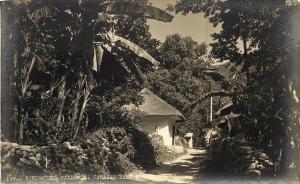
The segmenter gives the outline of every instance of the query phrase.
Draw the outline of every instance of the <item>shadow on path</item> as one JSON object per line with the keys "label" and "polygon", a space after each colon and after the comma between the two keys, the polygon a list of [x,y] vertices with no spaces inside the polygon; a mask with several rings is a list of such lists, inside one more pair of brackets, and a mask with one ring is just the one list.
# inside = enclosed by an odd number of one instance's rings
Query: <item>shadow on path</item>
{"label": "shadow on path", "polygon": [[199,177],[199,170],[201,170],[201,164],[206,158],[206,154],[204,150],[190,149],[189,150],[188,154],[182,156],[170,162],[166,162],[162,163],[154,169],[141,174],[135,175],[136,179],[131,181],[131,183],[164,183],[198,183],[200,178]]}

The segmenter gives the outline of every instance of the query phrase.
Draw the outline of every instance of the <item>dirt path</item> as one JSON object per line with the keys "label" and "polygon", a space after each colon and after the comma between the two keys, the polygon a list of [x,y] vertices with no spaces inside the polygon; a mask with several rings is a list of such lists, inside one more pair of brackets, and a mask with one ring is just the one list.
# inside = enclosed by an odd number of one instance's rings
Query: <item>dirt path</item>
{"label": "dirt path", "polygon": [[130,182],[135,183],[162,183],[166,184],[171,183],[199,183],[199,171],[201,166],[201,162],[205,161],[206,155],[204,150],[190,149],[187,155],[184,155],[173,161],[163,163],[154,169],[150,171],[146,171],[145,173],[133,173],[131,174],[135,179]]}

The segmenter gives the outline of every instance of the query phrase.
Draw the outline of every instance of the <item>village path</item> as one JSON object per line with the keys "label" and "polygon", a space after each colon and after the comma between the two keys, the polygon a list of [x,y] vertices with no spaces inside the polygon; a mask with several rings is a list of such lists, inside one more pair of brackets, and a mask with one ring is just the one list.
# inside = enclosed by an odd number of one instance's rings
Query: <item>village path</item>
{"label": "village path", "polygon": [[164,162],[154,169],[143,173],[136,173],[132,174],[134,179],[129,183],[147,183],[151,184],[162,183],[166,184],[187,183],[199,183],[200,175],[200,170],[203,166],[202,162],[206,159],[206,155],[205,150],[189,149],[188,154],[182,156],[170,162]]}

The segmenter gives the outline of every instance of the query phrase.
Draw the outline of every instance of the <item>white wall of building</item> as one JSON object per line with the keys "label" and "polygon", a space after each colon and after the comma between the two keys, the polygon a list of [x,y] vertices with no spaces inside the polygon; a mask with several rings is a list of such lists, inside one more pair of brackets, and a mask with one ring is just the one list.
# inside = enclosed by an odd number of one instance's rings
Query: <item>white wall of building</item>
{"label": "white wall of building", "polygon": [[172,145],[173,141],[173,126],[175,126],[176,119],[173,118],[169,116],[149,116],[144,118],[143,119],[141,123],[140,122],[141,129],[145,131],[150,135],[157,134],[162,136],[163,137],[163,141],[165,145]]}

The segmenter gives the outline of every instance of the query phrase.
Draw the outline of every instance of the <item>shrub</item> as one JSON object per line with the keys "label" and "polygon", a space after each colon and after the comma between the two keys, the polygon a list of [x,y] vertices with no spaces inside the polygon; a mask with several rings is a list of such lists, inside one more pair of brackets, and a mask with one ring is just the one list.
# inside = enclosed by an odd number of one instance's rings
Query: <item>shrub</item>
{"label": "shrub", "polygon": [[246,141],[242,141],[235,138],[229,138],[221,140],[220,139],[212,143],[212,158],[214,163],[217,164],[220,170],[225,171],[230,174],[237,174],[241,176],[249,176],[258,178],[262,176],[267,176],[272,172],[274,164],[270,161],[270,159],[268,155],[264,153],[264,151],[256,148]]}
{"label": "shrub", "polygon": [[135,165],[124,155],[118,152],[114,152],[116,153],[112,153],[108,160],[108,161],[107,165],[109,170],[111,174],[120,174],[120,173],[124,174],[128,173],[134,169],[135,167]]}
{"label": "shrub", "polygon": [[131,132],[133,139],[133,145],[135,149],[136,153],[133,159],[134,162],[139,165],[147,169],[147,168],[151,168],[155,166],[156,166],[156,156],[154,148],[150,139],[147,134],[148,133],[142,132],[136,129],[132,129]]}
{"label": "shrub", "polygon": [[165,145],[163,143],[163,137],[160,135],[152,135],[150,139],[151,140],[151,144],[153,145],[155,155],[157,156],[162,153],[167,149]]}

